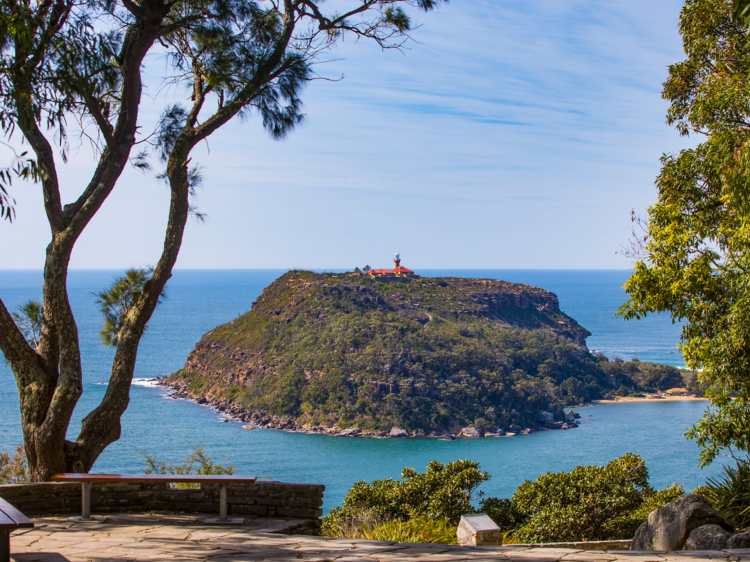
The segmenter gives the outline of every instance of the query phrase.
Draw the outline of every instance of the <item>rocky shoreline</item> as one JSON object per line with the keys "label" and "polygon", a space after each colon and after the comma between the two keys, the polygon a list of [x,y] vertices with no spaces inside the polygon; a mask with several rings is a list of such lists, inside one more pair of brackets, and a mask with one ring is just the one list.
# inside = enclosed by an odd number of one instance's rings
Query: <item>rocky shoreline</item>
{"label": "rocky shoreline", "polygon": [[226,421],[236,421],[244,423],[243,430],[269,429],[311,434],[317,434],[346,437],[395,438],[432,438],[452,440],[458,438],[509,437],[542,431],[575,429],[579,424],[580,414],[571,410],[565,416],[565,421],[540,420],[537,426],[523,428],[513,424],[506,428],[498,428],[497,432],[485,432],[469,427],[462,428],[458,433],[426,433],[420,430],[412,432],[395,426],[388,432],[372,430],[362,430],[356,427],[341,429],[336,427],[316,426],[309,424],[300,425],[293,420],[283,416],[271,416],[264,412],[251,412],[229,401],[192,395],[187,384],[168,384],[166,378],[157,378],[157,385],[170,391],[170,398],[190,400],[200,405],[209,407],[227,416]]}

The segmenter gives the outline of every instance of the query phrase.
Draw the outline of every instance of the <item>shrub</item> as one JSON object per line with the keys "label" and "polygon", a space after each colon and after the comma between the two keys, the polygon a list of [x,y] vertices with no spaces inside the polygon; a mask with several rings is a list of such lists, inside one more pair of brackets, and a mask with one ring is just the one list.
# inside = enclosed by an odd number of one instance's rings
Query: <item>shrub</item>
{"label": "shrub", "polygon": [[234,473],[234,465],[215,464],[212,458],[205,451],[203,444],[196,446],[190,443],[189,444],[193,451],[184,459],[176,464],[172,461],[160,461],[146,451],[140,451],[140,455],[144,458],[144,474],[173,474],[177,475],[184,474],[211,475],[230,475]]}
{"label": "shrub", "polygon": [[383,521],[407,521],[412,518],[419,517],[435,520],[447,520],[449,524],[456,525],[461,515],[476,512],[471,503],[476,488],[483,482],[489,479],[488,473],[479,470],[479,463],[466,460],[458,460],[446,465],[435,461],[429,463],[425,472],[418,473],[412,468],[405,468],[402,472],[402,480],[378,480],[368,483],[361,481],[354,484],[347,494],[342,505],[333,509],[322,521],[322,533],[326,536],[345,536],[367,519]]}
{"label": "shrub", "polygon": [[[215,464],[212,458],[206,453],[203,444],[196,446],[188,442],[193,451],[184,459],[176,464],[172,461],[160,461],[146,451],[140,451],[140,455],[144,458],[144,474],[162,474],[185,475],[193,474],[202,475],[230,475],[234,473],[234,466],[225,464]],[[181,489],[200,489],[200,483],[173,483],[170,487]]]}
{"label": "shrub", "polygon": [[603,466],[579,466],[569,473],[549,473],[538,478],[536,482],[526,480],[516,491],[512,499],[515,508],[525,519],[514,535],[515,542],[540,542],[631,539],[637,528],[647,517],[650,511],[683,495],[682,487],[674,486],[656,493],[648,484],[648,472],[640,456],[629,453]]}
{"label": "shrub", "polygon": [[495,497],[490,497],[482,500],[480,504],[480,512],[487,515],[504,531],[516,529],[518,525],[522,523],[525,518],[523,514],[519,512],[514,503],[511,499],[499,499]]}
{"label": "shrub", "polygon": [[423,517],[415,517],[407,521],[390,521],[371,529],[365,527],[361,533],[361,537],[368,540],[378,540],[413,543],[430,543],[457,544],[457,527],[450,525],[447,519],[433,520]]}
{"label": "shrub", "polygon": [[0,484],[15,484],[29,482],[30,476],[26,460],[25,450],[23,444],[20,444],[15,447],[15,452],[11,454],[7,452],[0,452]]}
{"label": "shrub", "polygon": [[703,495],[725,518],[729,524],[740,530],[750,526],[750,459],[739,459],[736,466],[724,466],[722,476],[716,479],[708,479],[705,487],[701,487],[694,492]]}

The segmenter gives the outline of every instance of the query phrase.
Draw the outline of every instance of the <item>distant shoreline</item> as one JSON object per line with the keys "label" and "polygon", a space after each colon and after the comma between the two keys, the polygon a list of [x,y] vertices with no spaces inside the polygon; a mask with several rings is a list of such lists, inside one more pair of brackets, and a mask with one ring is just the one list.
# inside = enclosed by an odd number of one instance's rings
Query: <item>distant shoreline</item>
{"label": "distant shoreline", "polygon": [[592,400],[591,403],[595,405],[598,404],[608,404],[632,402],[663,402],[686,401],[705,401],[709,400],[706,398],[691,396],[676,396],[672,397],[654,398],[643,398],[625,397],[614,400]]}

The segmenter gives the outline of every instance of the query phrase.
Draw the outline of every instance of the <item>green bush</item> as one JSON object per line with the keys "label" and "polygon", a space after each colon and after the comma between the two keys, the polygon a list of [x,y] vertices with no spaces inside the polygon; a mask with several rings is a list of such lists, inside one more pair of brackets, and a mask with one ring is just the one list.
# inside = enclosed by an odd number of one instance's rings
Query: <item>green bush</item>
{"label": "green bush", "polygon": [[470,502],[478,498],[481,512],[489,516],[504,531],[505,542],[530,543],[629,539],[652,511],[683,496],[683,488],[676,484],[655,491],[648,483],[648,472],[640,456],[629,453],[603,466],[580,466],[569,472],[550,473],[540,476],[536,481],[526,480],[510,499],[472,497],[477,487],[489,478],[488,474],[479,470],[479,463],[462,460],[445,465],[431,461],[426,472],[417,474],[412,468],[403,469],[402,481],[378,480],[371,483],[357,482],[349,491],[342,506],[336,507],[322,520],[322,534],[329,537],[346,538],[375,538],[402,542],[445,542],[431,538],[445,532],[456,533],[450,526],[457,525],[461,515],[477,512]]}
{"label": "green bush", "polygon": [[739,529],[747,528],[750,524],[750,459],[739,459],[736,466],[724,466],[721,478],[707,480],[707,484],[694,492],[703,495],[725,518],[729,524]]}
{"label": "green bush", "polygon": [[176,464],[172,461],[160,461],[146,451],[140,451],[140,455],[144,458],[144,474],[164,474],[185,475],[189,474],[206,475],[230,475],[234,473],[234,466],[225,464],[215,464],[212,458],[206,453],[203,444],[196,446],[191,443],[188,443],[193,450],[186,458]]}
{"label": "green bush", "polygon": [[[184,459],[178,463],[158,460],[146,451],[140,451],[140,455],[144,458],[144,474],[162,474],[185,475],[195,474],[200,475],[230,475],[234,473],[234,466],[222,463],[216,465],[212,458],[206,453],[203,444],[196,446],[188,442],[193,451]],[[200,489],[200,483],[173,483],[170,487],[181,489]]]}
{"label": "green bush", "polygon": [[457,544],[457,527],[450,525],[447,519],[439,520],[433,520],[423,517],[415,517],[407,521],[390,521],[372,529],[364,528],[361,533],[361,537],[368,540],[379,540],[412,543],[426,543]]}
{"label": "green bush", "polygon": [[515,509],[525,518],[513,537],[515,542],[547,542],[570,541],[611,540],[632,538],[637,528],[647,517],[650,511],[683,495],[682,488],[676,485],[656,493],[648,484],[648,472],[640,456],[629,453],[603,466],[579,466],[570,472],[551,473],[541,476],[534,482],[527,480],[518,488],[512,499]]}
{"label": "green bush", "polygon": [[487,515],[504,531],[512,530],[517,528],[522,523],[525,518],[523,514],[519,512],[514,503],[511,499],[501,499],[494,497],[489,497],[484,499],[480,503],[480,512]]}
{"label": "green bush", "polygon": [[412,468],[405,468],[402,472],[402,480],[378,480],[368,483],[361,481],[354,484],[347,494],[342,505],[333,509],[322,521],[322,533],[326,536],[348,536],[372,520],[384,523],[391,521],[407,521],[418,516],[436,521],[445,520],[452,525],[457,525],[461,515],[476,512],[471,503],[476,488],[483,482],[489,479],[488,473],[479,470],[479,463],[466,460],[458,460],[445,465],[435,461],[429,463],[425,472],[418,473]]}
{"label": "green bush", "polygon": [[15,447],[15,452],[11,454],[7,452],[0,452],[0,484],[16,484],[29,482],[30,476],[27,465],[25,452],[23,444],[20,444]]}

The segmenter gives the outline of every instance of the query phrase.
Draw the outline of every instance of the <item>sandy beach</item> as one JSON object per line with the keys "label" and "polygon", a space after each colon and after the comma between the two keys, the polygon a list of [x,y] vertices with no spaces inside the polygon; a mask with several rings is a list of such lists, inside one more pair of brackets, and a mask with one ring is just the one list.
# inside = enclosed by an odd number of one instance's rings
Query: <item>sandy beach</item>
{"label": "sandy beach", "polygon": [[671,397],[653,398],[648,397],[644,398],[624,397],[613,400],[593,400],[592,404],[608,404],[615,403],[638,402],[658,402],[681,401],[704,401],[708,399],[692,396],[669,396]]}

